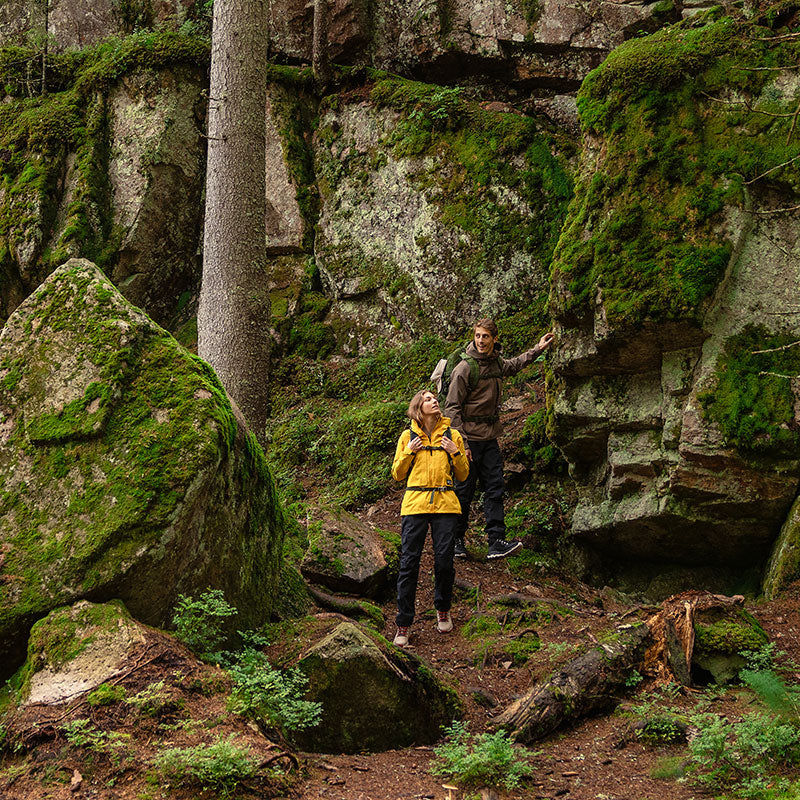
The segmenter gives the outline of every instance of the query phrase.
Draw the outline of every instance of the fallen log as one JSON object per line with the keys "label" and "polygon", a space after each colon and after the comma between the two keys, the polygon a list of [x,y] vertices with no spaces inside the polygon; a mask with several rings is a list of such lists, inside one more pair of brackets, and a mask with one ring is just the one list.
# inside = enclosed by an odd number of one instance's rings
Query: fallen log
{"label": "fallen log", "polygon": [[544,681],[533,686],[525,695],[514,702],[491,723],[492,730],[506,730],[514,740],[529,744],[546,736],[561,727],[585,716],[607,711],[619,701],[618,695],[631,671],[643,662],[645,652],[652,641],[650,630],[645,623],[618,627],[609,641],[598,645],[567,664]]}

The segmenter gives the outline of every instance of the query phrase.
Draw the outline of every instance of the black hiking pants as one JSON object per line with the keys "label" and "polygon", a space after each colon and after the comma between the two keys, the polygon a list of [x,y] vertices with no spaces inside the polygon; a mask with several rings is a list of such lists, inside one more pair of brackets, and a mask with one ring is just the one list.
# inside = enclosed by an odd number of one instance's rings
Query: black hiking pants
{"label": "black hiking pants", "polygon": [[416,592],[420,562],[428,528],[430,525],[434,554],[434,608],[439,611],[450,611],[455,576],[454,561],[454,529],[458,514],[414,514],[402,516],[401,533],[402,544],[397,585],[397,600],[398,612],[396,618],[397,626],[409,627],[414,617]]}
{"label": "black hiking pants", "polygon": [[461,505],[461,513],[457,522],[455,534],[457,538],[463,539],[467,530],[470,507],[479,480],[484,495],[483,501],[485,520],[485,529],[489,545],[498,540],[505,538],[505,528],[503,501],[504,486],[503,469],[503,459],[497,439],[481,441],[472,441],[466,442],[472,454],[469,473],[466,481],[455,481],[455,490]]}

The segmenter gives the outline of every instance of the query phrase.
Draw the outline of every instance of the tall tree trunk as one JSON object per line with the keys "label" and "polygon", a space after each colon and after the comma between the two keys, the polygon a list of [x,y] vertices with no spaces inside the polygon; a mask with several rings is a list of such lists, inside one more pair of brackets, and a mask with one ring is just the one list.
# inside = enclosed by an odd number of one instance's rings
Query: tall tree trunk
{"label": "tall tree trunk", "polygon": [[314,0],[313,38],[312,53],[312,68],[315,81],[319,89],[324,90],[331,81],[331,72],[328,48],[328,0]]}
{"label": "tall tree trunk", "polygon": [[212,364],[231,398],[236,402],[259,440],[263,442],[268,410],[268,379],[270,306],[267,285],[265,211],[265,128],[267,27],[264,0],[214,0],[208,134],[208,146],[203,274],[198,313],[198,354]]}

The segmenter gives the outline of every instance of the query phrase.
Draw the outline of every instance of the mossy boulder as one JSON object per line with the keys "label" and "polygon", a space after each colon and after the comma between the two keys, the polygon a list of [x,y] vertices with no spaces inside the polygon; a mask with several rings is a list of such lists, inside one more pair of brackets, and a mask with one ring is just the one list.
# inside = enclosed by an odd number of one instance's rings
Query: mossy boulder
{"label": "mossy boulder", "polygon": [[692,585],[730,594],[758,591],[762,569],[795,496],[799,477],[800,407],[796,376],[800,370],[797,348],[786,347],[800,338],[794,301],[799,287],[793,251],[797,228],[778,210],[798,205],[800,139],[789,132],[800,86],[796,73],[779,65],[796,62],[794,52],[764,26],[706,16],[621,45],[584,83],[577,97],[585,139],[575,192],[553,259],[551,303],[559,332],[550,385],[553,401],[549,432],[568,460],[580,494],[573,520],[573,541],[587,558],[584,576],[658,599]]}
{"label": "mossy boulder", "polygon": [[239,611],[238,625],[255,628],[268,617],[280,562],[284,521],[260,446],[235,414],[212,368],[189,353],[124,298],[92,263],[74,258],[55,271],[13,314],[0,335],[0,526],[2,595],[0,602],[0,662],[7,671],[20,664],[29,627],[52,609],[82,599],[121,598],[135,618],[150,624],[164,624],[179,593],[196,594],[209,587],[219,588]]}
{"label": "mossy boulder", "polygon": [[351,593],[372,598],[383,598],[391,588],[396,579],[400,545],[399,537],[388,532],[377,531],[342,509],[328,509],[309,533],[309,547],[301,565],[301,571],[306,579],[335,591]]}
{"label": "mossy boulder", "polygon": [[515,112],[509,107],[493,111],[463,97],[461,89],[387,78],[366,86],[358,95],[369,93],[369,102],[343,95],[329,98],[313,142],[320,197],[320,218],[313,250],[323,289],[332,302],[326,316],[344,352],[372,350],[386,341],[400,342],[426,332],[449,338],[460,335],[466,322],[489,309],[500,320],[523,314],[530,337],[547,325],[545,310],[549,264],[572,189],[567,158],[557,138],[543,131],[542,120]]}
{"label": "mossy boulder", "polygon": [[391,646],[380,636],[351,622],[340,622],[331,629],[329,625],[318,629],[319,639],[305,648],[297,664],[309,680],[308,698],[322,703],[322,719],[319,726],[291,735],[295,744],[306,751],[353,753],[365,751],[377,752],[416,745],[432,744],[440,738],[442,726],[450,724],[460,711],[456,693],[439,682],[428,668],[414,656]]}
{"label": "mossy boulder", "polygon": [[796,499],[782,527],[779,535],[774,545],[765,573],[763,584],[764,593],[767,599],[773,599],[792,582],[800,577],[800,499]]}
{"label": "mossy boulder", "polygon": [[697,613],[694,619],[695,638],[692,659],[692,679],[697,683],[727,683],[737,678],[740,670],[746,667],[748,661],[740,654],[744,651],[758,651],[770,642],[767,634],[752,614],[740,607],[729,606],[713,608]]}
{"label": "mossy boulder", "polygon": [[134,622],[121,602],[101,604],[80,601],[73,606],[56,609],[32,627],[28,643],[27,659],[19,674],[19,695],[22,702],[28,704],[42,703],[54,704],[71,700],[109,680],[122,671],[134,649],[146,640],[141,628]]}

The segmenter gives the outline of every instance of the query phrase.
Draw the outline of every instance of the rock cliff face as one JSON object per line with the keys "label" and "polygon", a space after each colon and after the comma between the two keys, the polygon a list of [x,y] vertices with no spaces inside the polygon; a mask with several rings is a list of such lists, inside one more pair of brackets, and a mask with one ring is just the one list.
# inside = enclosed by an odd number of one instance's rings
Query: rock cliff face
{"label": "rock cliff face", "polygon": [[[796,447],[800,425],[797,384],[798,360],[792,348],[778,350],[800,338],[800,326],[793,308],[800,286],[798,225],[778,209],[798,205],[797,162],[786,163],[800,148],[787,121],[797,104],[797,74],[770,69],[740,81],[741,65],[758,66],[780,51],[780,44],[746,45],[741,28],[725,21],[702,28],[670,31],[620,48],[585,83],[578,100],[587,134],[576,194],[554,260],[553,304],[558,317],[560,345],[554,360],[552,433],[568,459],[581,495],[571,531],[587,575],[662,596],[684,584],[699,584],[716,589],[757,588],[765,560],[796,493],[800,469]],[[790,112],[784,117],[759,114],[767,105]],[[687,60],[695,77],[686,78]]]}
{"label": "rock cliff face", "polygon": [[0,660],[6,673],[20,663],[28,628],[52,609],[79,599],[105,600],[120,597],[138,620],[163,626],[179,593],[198,594],[210,585],[221,588],[239,610],[241,626],[256,627],[268,617],[278,571],[284,522],[261,450],[236,419],[219,382],[208,366],[186,352],[164,331],[126,301],[96,267],[83,260],[72,260],[57,270],[8,320],[0,337],[0,483],[0,578],[4,587],[0,607]]}

